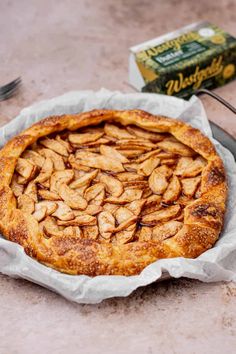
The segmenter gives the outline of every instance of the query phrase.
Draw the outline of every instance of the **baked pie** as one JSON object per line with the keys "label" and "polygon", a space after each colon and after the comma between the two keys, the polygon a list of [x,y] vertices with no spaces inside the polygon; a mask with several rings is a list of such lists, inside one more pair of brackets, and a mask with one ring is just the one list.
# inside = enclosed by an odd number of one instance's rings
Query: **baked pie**
{"label": "baked pie", "polygon": [[132,275],[140,273],[147,265],[159,259],[174,257],[194,258],[213,246],[217,239],[223,226],[227,189],[223,164],[210,140],[198,130],[178,120],[157,116],[138,110],[125,111],[103,110],[95,110],[87,113],[49,117],[42,120],[9,141],[0,152],[0,230],[7,239],[20,244],[28,255],[48,266],[68,274],[105,275]]}

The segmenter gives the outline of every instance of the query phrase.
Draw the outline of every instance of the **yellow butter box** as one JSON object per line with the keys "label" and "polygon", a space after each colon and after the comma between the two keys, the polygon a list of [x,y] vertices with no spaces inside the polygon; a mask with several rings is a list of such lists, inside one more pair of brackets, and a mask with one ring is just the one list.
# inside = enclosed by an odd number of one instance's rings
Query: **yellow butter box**
{"label": "yellow butter box", "polygon": [[181,29],[130,48],[129,69],[129,80],[130,84],[140,91],[147,92],[153,92],[187,98],[200,88],[212,89],[223,85],[236,78],[236,39],[225,31],[214,25],[207,22],[201,22],[184,27]]}

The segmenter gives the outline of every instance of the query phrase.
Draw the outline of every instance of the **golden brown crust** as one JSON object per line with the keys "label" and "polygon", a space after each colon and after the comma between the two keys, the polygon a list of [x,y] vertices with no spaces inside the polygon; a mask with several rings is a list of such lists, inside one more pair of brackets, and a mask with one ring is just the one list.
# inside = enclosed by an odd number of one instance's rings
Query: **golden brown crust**
{"label": "golden brown crust", "polygon": [[[85,274],[93,276],[103,274],[131,275],[137,274],[148,265],[158,259],[181,256],[186,257],[196,257],[214,245],[222,228],[227,194],[227,188],[223,164],[210,140],[199,131],[180,121],[160,116],[155,116],[141,110],[124,111],[102,110],[95,110],[90,112],[79,114],[50,117],[42,120],[9,141],[0,152],[0,230],[6,238],[23,246],[26,253],[43,263],[60,271],[70,274]],[[190,203],[184,210],[184,227],[173,237],[156,242],[144,242],[138,241],[121,245],[95,242],[95,240],[61,236],[49,239],[43,238],[39,233],[37,221],[30,215],[25,216],[22,211],[16,208],[16,201],[10,186],[17,160],[25,149],[39,138],[54,132],[58,132],[67,129],[72,131],[90,125],[96,125],[104,121],[113,121],[125,125],[133,124],[150,131],[160,133],[170,133],[181,142],[190,147],[208,162],[202,173],[201,188],[202,194],[200,198]]]}

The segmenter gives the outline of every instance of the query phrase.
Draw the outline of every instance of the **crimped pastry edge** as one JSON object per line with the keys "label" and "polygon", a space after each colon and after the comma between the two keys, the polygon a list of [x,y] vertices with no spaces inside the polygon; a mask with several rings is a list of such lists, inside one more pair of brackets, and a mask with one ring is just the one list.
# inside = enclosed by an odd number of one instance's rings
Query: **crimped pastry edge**
{"label": "crimped pastry edge", "polygon": [[[83,274],[92,276],[99,275],[131,275],[138,274],[148,265],[158,259],[176,257],[194,258],[213,246],[218,238],[223,225],[227,193],[227,186],[223,163],[210,140],[198,130],[180,121],[160,116],[155,116],[140,110],[117,111],[113,110],[94,110],[86,113],[48,117],[38,122],[9,141],[0,152],[0,230],[7,239],[23,246],[27,254],[41,262],[64,273],[73,274]],[[100,244],[92,239],[78,240],[68,237],[61,237],[46,239],[39,235],[37,221],[31,216],[23,214],[16,206],[16,200],[10,187],[11,181],[17,160],[25,149],[39,138],[54,132],[58,132],[67,129],[72,131],[90,125],[96,125],[104,121],[115,121],[124,125],[133,124],[145,129],[156,132],[169,132],[180,141],[190,147],[207,160],[207,164],[202,173],[202,179],[201,183],[202,193],[201,197],[187,206],[184,212],[184,227],[173,237],[158,243],[150,242],[134,242],[124,245]]]}

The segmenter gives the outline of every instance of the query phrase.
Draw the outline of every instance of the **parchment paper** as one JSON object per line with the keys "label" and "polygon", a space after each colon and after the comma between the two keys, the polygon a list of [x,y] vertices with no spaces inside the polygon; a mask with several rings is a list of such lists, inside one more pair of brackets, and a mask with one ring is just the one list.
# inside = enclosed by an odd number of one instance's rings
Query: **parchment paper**
{"label": "parchment paper", "polygon": [[140,108],[154,114],[160,114],[175,118],[179,118],[204,132],[214,143],[224,162],[228,175],[229,191],[228,206],[224,229],[219,240],[214,247],[204,253],[196,259],[188,259],[180,258],[159,260],[145,268],[140,275],[127,277],[123,276],[98,276],[93,278],[86,276],[72,276],[63,274],[45,266],[32,259],[25,254],[23,248],[17,244],[0,237],[0,272],[13,277],[20,277],[31,281],[53,290],[68,299],[80,303],[98,303],[104,299],[116,296],[127,296],[137,288],[162,279],[168,276],[178,278],[183,276],[207,282],[236,280],[236,165],[232,154],[219,143],[212,139],[211,130],[203,107],[199,99],[193,96],[190,101],[162,95],[138,93],[132,94],[123,94],[102,89],[98,92],[88,91],[71,92],[62,96],[38,103],[23,110],[18,117],[0,129],[0,142],[1,146],[5,144],[7,140],[35,122],[46,116],[57,114],[82,112],[97,108],[125,109]]}

